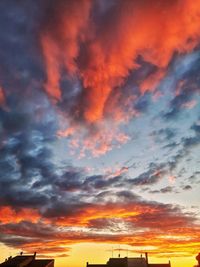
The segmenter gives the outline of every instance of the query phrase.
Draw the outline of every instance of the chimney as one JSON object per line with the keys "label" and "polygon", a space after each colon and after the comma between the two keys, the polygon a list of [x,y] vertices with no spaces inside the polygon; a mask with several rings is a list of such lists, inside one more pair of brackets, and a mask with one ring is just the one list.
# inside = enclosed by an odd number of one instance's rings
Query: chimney
{"label": "chimney", "polygon": [[147,265],[148,265],[148,254],[149,253],[145,252],[145,256]]}
{"label": "chimney", "polygon": [[36,252],[34,252],[34,260],[36,257]]}
{"label": "chimney", "polygon": [[20,254],[21,257],[23,255],[23,251],[21,251]]}

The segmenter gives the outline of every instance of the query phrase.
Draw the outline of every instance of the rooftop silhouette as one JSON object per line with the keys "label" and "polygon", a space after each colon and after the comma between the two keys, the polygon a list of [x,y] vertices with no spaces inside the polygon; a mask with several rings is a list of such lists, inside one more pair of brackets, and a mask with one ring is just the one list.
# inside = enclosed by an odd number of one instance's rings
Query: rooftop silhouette
{"label": "rooftop silhouette", "polygon": [[198,260],[198,265],[196,266],[200,266],[200,254],[199,252],[197,256],[196,257],[197,262]]}
{"label": "rooftop silhouette", "polygon": [[144,258],[141,254],[141,257],[137,257],[131,258],[127,257],[121,258],[110,258],[108,262],[105,264],[89,264],[87,261],[87,267],[171,267],[171,265],[170,261],[167,263],[161,263],[155,264],[149,263],[148,259],[148,255],[146,252]]}
{"label": "rooftop silhouette", "polygon": [[0,267],[54,267],[54,259],[36,259],[36,252],[32,255],[23,255],[23,253],[20,253],[20,255],[14,257],[10,256],[9,258],[5,259],[5,261],[4,262],[0,264]]}

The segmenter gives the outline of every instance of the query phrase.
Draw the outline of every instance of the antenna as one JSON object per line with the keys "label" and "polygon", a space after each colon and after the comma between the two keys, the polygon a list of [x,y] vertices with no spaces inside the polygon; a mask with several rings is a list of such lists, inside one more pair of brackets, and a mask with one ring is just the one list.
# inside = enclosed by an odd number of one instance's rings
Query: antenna
{"label": "antenna", "polygon": [[119,255],[118,255],[120,259],[120,244],[119,246]]}
{"label": "antenna", "polygon": [[113,246],[112,248],[112,259],[113,257]]}

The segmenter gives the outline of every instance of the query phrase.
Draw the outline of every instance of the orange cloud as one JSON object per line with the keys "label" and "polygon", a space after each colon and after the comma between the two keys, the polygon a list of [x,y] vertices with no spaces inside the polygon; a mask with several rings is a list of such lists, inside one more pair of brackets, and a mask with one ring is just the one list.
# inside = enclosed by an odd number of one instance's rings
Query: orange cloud
{"label": "orange cloud", "polygon": [[5,104],[5,97],[3,89],[0,87],[0,104],[1,106]]}
{"label": "orange cloud", "polygon": [[37,222],[40,218],[40,216],[36,210],[32,209],[24,208],[17,211],[8,206],[2,206],[4,207],[0,207],[0,222],[3,223],[18,223],[22,221],[26,221]]}
{"label": "orange cloud", "polygon": [[[111,203],[101,204],[89,204],[84,207],[84,206],[75,214],[60,217],[56,218],[55,223],[59,225],[68,226],[84,226],[90,227],[91,220],[92,221],[101,219],[105,220],[110,219],[120,219],[124,222],[133,224],[137,227],[148,228],[172,229],[178,225],[180,226],[186,226],[189,218],[181,214],[176,215],[174,210],[170,210],[166,205],[166,207],[158,205],[152,205],[144,202],[126,203],[115,203]],[[162,217],[162,219],[158,219],[158,217]],[[165,224],[162,223],[165,221]]]}
{"label": "orange cloud", "polygon": [[106,14],[102,15],[101,23],[91,20],[90,25],[88,22],[92,2],[86,0],[84,1],[67,1],[66,4],[58,5],[54,12],[57,12],[55,21],[51,23],[47,31],[41,33],[41,40],[47,68],[47,81],[46,88],[48,93],[57,99],[61,98],[61,92],[59,86],[59,80],[61,76],[61,66],[64,65],[70,74],[75,73],[82,79],[84,89],[83,96],[84,104],[82,108],[85,120],[91,123],[104,119],[105,113],[105,109],[108,104],[108,100],[113,89],[122,85],[130,72],[138,67],[136,63],[136,58],[140,55],[147,61],[155,65],[163,71],[149,77],[145,82],[141,84],[141,92],[152,89],[159,81],[163,76],[166,68],[175,52],[182,53],[190,52],[198,44],[200,35],[199,31],[200,25],[200,4],[196,1],[192,1],[188,0],[184,1],[163,1],[159,0],[153,1],[118,1]]}
{"label": "orange cloud", "polygon": [[161,70],[158,71],[154,73],[149,75],[145,80],[141,82],[140,87],[142,93],[145,93],[147,91],[153,91],[157,88],[156,87],[165,75],[165,71],[161,69]]}
{"label": "orange cloud", "polygon": [[59,137],[70,137],[69,145],[71,150],[72,155],[77,153],[79,158],[84,157],[89,151],[94,157],[98,157],[108,152],[114,147],[119,147],[123,144],[127,143],[130,138],[129,136],[118,129],[118,125],[110,121],[110,123],[103,123],[101,122],[96,124],[95,127],[88,128],[83,126],[82,124],[75,124],[71,127],[66,128],[65,130],[61,130],[57,133]]}
{"label": "orange cloud", "polygon": [[[10,244],[17,248],[19,247],[28,252],[35,250],[41,253],[57,253],[68,252],[70,244],[86,242],[101,242],[130,245],[134,247],[134,251],[142,253],[148,249],[152,255],[158,255],[161,257],[177,257],[182,255],[189,256],[197,252],[199,248],[199,240],[200,236],[199,225],[194,223],[194,219],[167,205],[161,205],[154,203],[137,202],[139,203],[110,203],[99,205],[92,204],[81,208],[80,212],[71,216],[64,215],[60,218],[56,218],[55,222],[51,220],[40,223],[36,221],[32,223],[22,223],[14,224],[15,219],[5,221],[0,227],[1,233],[7,236],[6,240],[9,241],[9,235],[11,235]],[[111,227],[114,231],[115,227],[115,222],[119,224],[118,231],[109,232],[109,225],[103,223],[112,221]],[[45,237],[45,248],[41,241],[41,237]],[[17,239],[12,239],[12,235],[20,237]],[[4,208],[3,213],[7,210]],[[22,240],[18,243],[18,239]],[[23,237],[29,237],[28,239]]]}
{"label": "orange cloud", "polygon": [[47,78],[47,83],[45,84],[45,88],[48,94],[54,99],[59,100],[61,97],[60,84],[59,86],[62,69],[65,67],[69,74],[73,74],[76,70],[75,58],[77,58],[79,50],[79,41],[84,39],[84,30],[87,26],[89,16],[90,6],[90,0],[82,0],[76,1],[59,1],[58,4],[50,6],[47,14],[51,17],[46,19],[46,23],[42,32],[41,33],[41,43],[46,64]]}
{"label": "orange cloud", "polygon": [[[69,137],[73,155],[80,147],[79,158],[84,157],[88,151],[94,156],[100,156],[110,151],[114,147],[127,142],[130,138],[119,129],[121,125],[140,115],[139,111],[133,108],[138,98],[138,93],[127,95],[123,87],[126,83],[129,76],[140,67],[137,58],[141,57],[145,61],[155,66],[154,70],[137,82],[137,87],[141,95],[148,91],[153,92],[155,101],[161,94],[156,88],[167,73],[167,68],[175,53],[181,54],[191,52],[198,44],[200,40],[200,4],[196,1],[187,0],[183,1],[178,0],[172,1],[155,0],[133,1],[129,0],[117,1],[103,13],[97,2],[88,0],[72,1],[62,1],[49,5],[40,35],[40,40],[44,58],[47,78],[44,86],[47,93],[55,102],[64,100],[65,90],[73,90],[69,88],[61,88],[61,82],[64,72],[67,79],[80,80],[81,92],[78,98],[72,99],[73,107],[66,116],[69,129],[57,132],[60,137]],[[91,131],[91,127],[98,129],[99,133]],[[113,124],[109,131],[106,123]],[[192,107],[188,103],[187,108]]]}

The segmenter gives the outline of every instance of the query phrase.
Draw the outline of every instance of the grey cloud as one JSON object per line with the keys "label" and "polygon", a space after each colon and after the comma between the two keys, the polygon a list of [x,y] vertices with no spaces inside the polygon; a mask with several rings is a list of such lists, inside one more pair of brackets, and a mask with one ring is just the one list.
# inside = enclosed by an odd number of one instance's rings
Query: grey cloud
{"label": "grey cloud", "polygon": [[149,193],[155,194],[160,193],[164,194],[169,193],[178,193],[175,189],[175,188],[171,186],[167,186],[160,189],[156,190],[149,190]]}
{"label": "grey cloud", "polygon": [[180,87],[179,93],[174,96],[170,103],[170,107],[169,111],[164,114],[163,117],[165,119],[175,119],[179,114],[184,105],[188,103],[192,100],[194,99],[195,94],[199,94],[199,72],[200,58],[199,51],[196,51],[192,54],[190,54],[183,57],[183,59],[179,59],[174,61],[174,66],[172,66],[171,72],[172,77],[174,80],[174,86],[177,87],[178,85],[178,81],[183,81],[183,85],[179,85]]}
{"label": "grey cloud", "polygon": [[183,190],[191,190],[192,188],[192,186],[190,185],[185,185],[183,188]]}

